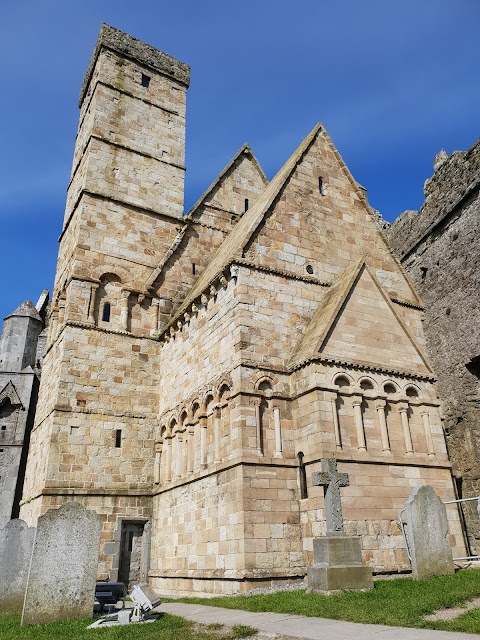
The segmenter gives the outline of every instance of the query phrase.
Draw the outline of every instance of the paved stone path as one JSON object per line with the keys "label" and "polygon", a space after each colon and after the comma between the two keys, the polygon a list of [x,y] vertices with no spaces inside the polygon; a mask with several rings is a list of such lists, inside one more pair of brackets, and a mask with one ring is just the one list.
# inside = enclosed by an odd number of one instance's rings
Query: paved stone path
{"label": "paved stone path", "polygon": [[263,631],[299,638],[311,640],[449,640],[469,640],[480,639],[480,634],[473,634],[395,627],[380,625],[369,625],[326,619],[275,613],[260,613],[198,605],[179,603],[162,603],[157,610],[204,624],[218,623],[230,626],[242,624],[250,626]]}

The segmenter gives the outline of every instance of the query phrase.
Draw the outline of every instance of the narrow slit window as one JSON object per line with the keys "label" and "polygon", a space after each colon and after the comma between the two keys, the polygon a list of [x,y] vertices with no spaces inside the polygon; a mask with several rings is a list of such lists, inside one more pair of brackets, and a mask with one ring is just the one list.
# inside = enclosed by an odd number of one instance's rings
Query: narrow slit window
{"label": "narrow slit window", "polygon": [[147,75],[142,73],[141,79],[141,83],[142,87],[148,88],[150,83],[150,79],[152,79]]}
{"label": "narrow slit window", "polygon": [[196,275],[196,264],[194,263],[192,263],[192,274],[195,275]]}
{"label": "narrow slit window", "polygon": [[297,454],[298,460],[299,477],[300,487],[300,499],[304,499],[308,498],[307,482],[306,471],[305,466],[303,461],[304,455],[302,451]]}
{"label": "narrow slit window", "polygon": [[325,189],[324,182],[322,177],[320,177],[318,178],[318,182],[319,192],[321,196],[325,195]]}
{"label": "narrow slit window", "polygon": [[106,302],[103,307],[102,316],[102,321],[106,322],[110,322],[110,319],[111,307],[110,303]]}
{"label": "narrow slit window", "polygon": [[249,207],[249,199],[247,198],[245,198],[244,203],[244,210],[245,212],[248,211]]}
{"label": "narrow slit window", "polygon": [[122,433],[123,432],[119,429],[116,430],[115,439],[115,447],[117,448],[121,448]]}

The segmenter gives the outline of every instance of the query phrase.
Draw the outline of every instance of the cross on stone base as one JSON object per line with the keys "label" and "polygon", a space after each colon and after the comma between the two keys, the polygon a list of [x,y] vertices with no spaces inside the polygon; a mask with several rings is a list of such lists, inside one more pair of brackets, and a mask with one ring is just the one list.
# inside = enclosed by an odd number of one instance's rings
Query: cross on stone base
{"label": "cross on stone base", "polygon": [[331,458],[321,460],[321,472],[314,472],[312,475],[312,482],[313,486],[324,486],[327,535],[338,535],[343,534],[344,530],[341,503],[340,488],[345,487],[349,485],[349,478],[347,473],[338,473],[336,459]]}

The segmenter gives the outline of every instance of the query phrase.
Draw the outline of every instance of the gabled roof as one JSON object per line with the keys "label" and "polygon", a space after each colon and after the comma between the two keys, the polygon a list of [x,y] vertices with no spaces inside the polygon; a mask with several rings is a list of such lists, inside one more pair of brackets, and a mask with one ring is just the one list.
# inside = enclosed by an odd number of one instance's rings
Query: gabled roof
{"label": "gabled roof", "polygon": [[257,159],[253,153],[249,145],[245,143],[227,164],[217,177],[207,189],[200,197],[186,215],[187,219],[192,217],[195,212],[205,201],[208,197],[222,181],[225,175],[226,176],[240,156],[244,154],[250,156],[253,163],[257,169],[264,184],[268,185],[268,180],[263,171]]}
{"label": "gabled roof", "polygon": [[[348,305],[350,296],[365,271],[371,279],[377,301],[382,301],[381,305],[392,322],[398,326],[397,335],[406,349],[416,356],[429,373],[431,373],[431,367],[402,319],[398,314],[388,295],[383,288],[374,272],[362,258],[338,275],[318,308],[305,332],[301,342],[289,363],[289,367],[293,368],[310,359],[321,356],[324,350],[328,353],[330,341],[334,329]],[[357,329],[353,325],[348,329],[354,334]],[[373,364],[377,364],[374,355],[371,355]],[[373,353],[373,348],[369,346],[368,351]],[[389,335],[389,339],[393,340],[395,336]],[[385,331],[383,325],[379,332]],[[358,330],[363,334],[363,329]],[[391,346],[395,348],[393,341]]]}
{"label": "gabled roof", "polygon": [[19,406],[23,408],[23,405],[13,384],[10,380],[0,392],[0,404],[8,398],[13,406]]}
{"label": "gabled roof", "polygon": [[301,342],[289,363],[289,367],[294,367],[304,361],[318,354],[338,314],[364,263],[363,257],[358,262],[354,263],[337,276],[320,305],[314,314],[309,325],[304,334]]}
{"label": "gabled roof", "polygon": [[308,150],[322,128],[322,123],[318,123],[259,196],[252,206],[241,218],[217,250],[180,307],[172,320],[172,322],[186,310],[190,305],[224,269],[230,263],[234,257],[238,257],[243,248],[262,221],[299,162]]}

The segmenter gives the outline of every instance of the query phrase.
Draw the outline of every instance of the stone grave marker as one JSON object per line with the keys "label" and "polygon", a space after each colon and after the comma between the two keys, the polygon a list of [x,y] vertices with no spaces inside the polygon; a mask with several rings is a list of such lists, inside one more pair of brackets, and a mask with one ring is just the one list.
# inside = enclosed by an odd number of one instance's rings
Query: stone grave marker
{"label": "stone grave marker", "polygon": [[312,474],[312,482],[314,486],[323,486],[325,494],[325,515],[327,527],[327,536],[322,538],[314,538],[313,543],[314,564],[308,568],[307,575],[308,590],[326,593],[333,593],[345,590],[364,590],[369,589],[373,586],[371,569],[362,563],[360,538],[344,535],[343,517],[340,492],[340,488],[349,485],[349,479],[347,473],[338,473],[336,459],[321,459],[321,472]]}
{"label": "stone grave marker", "polygon": [[449,539],[449,532],[446,508],[431,486],[425,485],[414,488],[405,506],[408,540],[412,561],[412,571],[415,578],[422,579],[440,575],[453,574],[454,569],[451,545]]}
{"label": "stone grave marker", "polygon": [[35,528],[29,528],[23,520],[13,519],[7,523],[5,527],[0,530],[0,614],[8,614],[21,613],[23,605],[31,556],[35,537]]}
{"label": "stone grave marker", "polygon": [[51,509],[39,518],[29,573],[22,618],[22,625],[46,623],[61,620],[92,617],[101,527],[101,520],[95,512],[84,508],[80,503],[69,502],[58,509]]}

